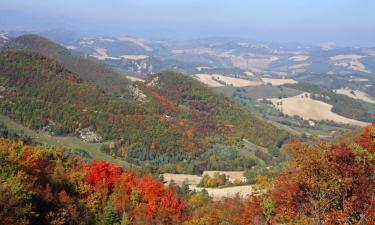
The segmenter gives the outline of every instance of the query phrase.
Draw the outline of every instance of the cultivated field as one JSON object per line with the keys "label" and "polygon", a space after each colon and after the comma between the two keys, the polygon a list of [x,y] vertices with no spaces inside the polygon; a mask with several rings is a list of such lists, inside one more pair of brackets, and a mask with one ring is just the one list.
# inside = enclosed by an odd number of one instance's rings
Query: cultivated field
{"label": "cultivated field", "polygon": [[139,81],[143,82],[146,81],[142,79],[137,77],[132,76],[128,76],[127,74],[126,78],[130,80],[136,82],[134,81]]}
{"label": "cultivated field", "polygon": [[242,171],[204,171],[202,175],[205,176],[203,175],[208,175],[212,177],[216,174],[214,173],[225,174],[226,176],[233,177],[238,177],[243,176],[244,172]]}
{"label": "cultivated field", "polygon": [[241,58],[243,58],[243,63],[238,65],[232,60],[233,65],[238,67],[244,69],[248,67],[252,69],[252,71],[256,72],[260,72],[265,70],[271,63],[278,60],[279,58],[275,56],[263,57],[255,57],[247,59],[244,59],[244,57],[241,56]]}
{"label": "cultivated field", "polygon": [[363,58],[363,56],[355,54],[340,54],[342,55],[337,55],[330,57],[330,59],[335,61],[340,60],[349,59],[354,60]]}
{"label": "cultivated field", "polygon": [[[232,197],[238,194],[242,197],[247,197],[245,196],[251,194],[252,190],[251,185],[246,185],[230,187],[218,188],[206,188],[196,187],[199,183],[203,176],[192,175],[186,174],[181,174],[163,173],[164,180],[168,185],[172,181],[178,185],[182,185],[185,181],[189,186],[190,190],[202,191],[203,189],[207,189],[208,194],[216,200],[217,200],[223,197]],[[228,176],[243,176],[243,171],[203,171],[203,175],[207,174],[211,176],[218,172],[222,174],[226,174]]]}
{"label": "cultivated field", "polygon": [[143,60],[149,58],[149,56],[145,55],[122,55],[120,58],[127,60]]}
{"label": "cultivated field", "polygon": [[333,61],[334,61],[336,66],[339,66],[347,68],[353,70],[355,70],[363,72],[369,72],[366,68],[364,64],[362,64],[359,60],[364,57],[363,56],[354,54],[345,54],[341,55],[337,55],[329,58]]}
{"label": "cultivated field", "polygon": [[[372,98],[365,93],[361,91],[357,90],[352,90],[348,88],[341,88],[343,89],[338,89],[337,88],[336,93],[345,95],[351,98],[357,99],[370,103],[375,104],[375,99]],[[354,94],[350,93],[353,92],[354,92]]]}
{"label": "cultivated field", "polygon": [[308,57],[310,56],[304,55],[296,55],[289,58],[289,59],[294,61],[297,62],[305,61],[310,58]]}
{"label": "cultivated field", "polygon": [[121,41],[128,42],[130,42],[142,48],[147,51],[153,51],[153,49],[149,46],[147,44],[145,40],[138,38],[127,37],[123,37],[118,39]]}
{"label": "cultivated field", "polygon": [[267,84],[268,83],[270,83],[275,86],[279,86],[285,84],[293,84],[298,83],[298,82],[292,79],[280,79],[266,78],[262,78],[262,81]]}
{"label": "cultivated field", "polygon": [[[298,95],[302,93],[302,91],[285,87],[281,88],[277,86],[265,85],[260,86],[241,87],[244,91],[240,94],[242,95],[250,98],[256,100],[256,99],[271,98],[278,98],[279,96],[283,96],[290,97]],[[224,93],[226,96],[230,97],[235,92],[237,88],[231,87],[225,86],[227,87],[218,87],[214,89]]]}
{"label": "cultivated field", "polygon": [[96,48],[95,51],[97,51],[93,54],[91,56],[100,60],[107,60],[105,59],[113,60],[117,60],[121,59],[118,57],[114,57],[108,56],[107,51],[107,50],[103,48]]}
{"label": "cultivated field", "polygon": [[309,63],[301,63],[303,64],[298,64],[290,66],[288,68],[293,70],[300,69],[301,69],[310,65]]}
{"label": "cultivated field", "polygon": [[224,197],[233,197],[239,194],[239,196],[244,197],[251,194],[253,192],[252,187],[251,185],[236,186],[232,187],[220,188],[202,188],[198,187],[195,185],[191,185],[189,186],[190,190],[202,191],[203,189],[207,190],[208,194],[215,200],[218,200]]}
{"label": "cultivated field", "polygon": [[227,85],[231,85],[236,87],[255,86],[260,85],[263,83],[260,81],[256,81],[241,79],[239,78],[229,77],[217,74],[209,75],[211,74],[196,74],[195,77],[200,81],[212,87],[218,87]]}
{"label": "cultivated field", "polygon": [[178,185],[182,185],[185,181],[187,184],[196,185],[197,185],[203,177],[196,175],[183,174],[179,174],[165,173],[163,174],[162,174],[164,179],[168,184],[172,181]]}
{"label": "cultivated field", "polygon": [[221,84],[218,82],[212,79],[212,76],[208,74],[196,74],[195,77],[198,80],[203,83],[211,87],[218,87],[223,86],[225,85]]}
{"label": "cultivated field", "polygon": [[307,120],[311,119],[314,120],[330,120],[334,121],[338,123],[343,123],[355,125],[360,126],[364,126],[368,125],[367,123],[351,119],[344,117],[332,112],[331,110],[333,106],[324,102],[312,99],[310,97],[306,98],[305,95],[311,96],[309,93],[303,93],[303,94],[292,97],[282,99],[274,98],[269,99],[274,104],[276,108],[284,113],[292,116],[297,115]]}

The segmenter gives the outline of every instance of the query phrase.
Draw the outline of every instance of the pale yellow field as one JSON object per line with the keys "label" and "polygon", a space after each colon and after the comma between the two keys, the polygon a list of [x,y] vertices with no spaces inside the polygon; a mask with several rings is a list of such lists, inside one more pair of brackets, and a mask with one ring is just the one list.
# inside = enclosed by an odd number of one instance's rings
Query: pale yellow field
{"label": "pale yellow field", "polygon": [[244,74],[246,74],[248,76],[254,77],[254,73],[250,71],[245,71]]}
{"label": "pale yellow field", "polygon": [[185,182],[188,183],[186,184],[197,185],[203,177],[196,175],[183,174],[179,174],[165,173],[163,175],[162,173],[164,180],[168,183],[169,183],[173,180],[177,185],[182,185],[184,181]]}
{"label": "pale yellow field", "polygon": [[195,77],[198,80],[203,83],[209,85],[207,86],[216,87],[225,86],[221,84],[216,81],[213,80],[211,75],[207,74],[196,74]]}
{"label": "pale yellow field", "polygon": [[290,69],[300,69],[308,66],[311,64],[305,63],[301,63],[303,64],[298,64],[291,66],[287,67]]}
{"label": "pale yellow field", "polygon": [[[368,73],[370,71],[366,70],[366,68],[364,64],[362,64],[359,60],[364,57],[363,56],[354,54],[348,54],[344,55],[337,55],[329,58],[332,60],[336,62],[338,62],[334,65],[344,67],[350,69]],[[343,60],[345,61],[342,61]],[[351,61],[348,61],[349,60]]]}
{"label": "pale yellow field", "polygon": [[209,196],[213,197],[214,200],[218,200],[224,197],[235,197],[238,193],[240,197],[245,197],[249,195],[253,192],[252,186],[250,185],[237,186],[224,188],[202,188],[198,187],[195,185],[191,185],[189,186],[190,190],[202,191],[200,190],[206,189],[209,195]]}
{"label": "pale yellow field", "polygon": [[215,53],[215,51],[213,49],[209,48],[190,48],[186,49],[176,49],[172,50],[172,53],[175,54],[182,54],[186,53],[195,54],[210,54],[214,55]]}
{"label": "pale yellow field", "polygon": [[[303,94],[292,97],[281,99],[276,98],[270,99],[277,109],[278,109],[284,113],[290,115],[296,115],[300,116],[306,120],[312,119],[313,120],[331,120],[340,123],[350,124],[360,126],[365,126],[369,124],[367,123],[351,119],[344,117],[332,112],[331,110],[333,106],[324,102],[305,97],[305,94],[310,95],[309,93],[303,93]],[[277,105],[277,103],[282,103],[282,105]]]}
{"label": "pale yellow field", "polygon": [[260,81],[256,81],[241,79],[239,78],[229,77],[217,74],[209,75],[211,74],[196,74],[195,77],[201,82],[213,87],[224,86],[223,84],[222,84],[215,80],[219,80],[224,82],[228,85],[232,85],[236,87],[255,86],[261,85],[263,83]]}
{"label": "pale yellow field", "polygon": [[338,89],[337,88],[336,93],[345,95],[352,98],[362,100],[369,103],[375,104],[375,99],[372,98],[365,93],[361,91],[357,90],[353,90],[354,94],[354,96],[351,92],[352,90],[348,88],[341,88],[343,89]]}
{"label": "pale yellow field", "polygon": [[126,78],[132,81],[139,81],[143,82],[146,81],[137,77],[131,76],[126,76]]}
{"label": "pale yellow field", "polygon": [[205,176],[203,175],[208,175],[212,177],[216,174],[214,173],[225,174],[227,176],[235,176],[233,177],[243,176],[244,172],[242,171],[204,171],[202,175]]}
{"label": "pale yellow field", "polygon": [[162,174],[164,178],[164,182],[165,180],[168,184],[172,179],[176,184],[180,185],[184,182],[185,182],[192,185],[197,185],[203,177],[204,175],[208,175],[212,177],[213,177],[215,173],[224,174],[228,177],[239,177],[243,176],[244,171],[204,171],[202,175],[202,176],[186,174],[180,174],[166,173]]}
{"label": "pale yellow field", "polygon": [[226,83],[230,85],[232,85],[236,87],[253,86],[257,86],[262,84],[262,82],[260,81],[256,81],[248,80],[237,78],[229,77],[221,75],[213,75],[214,78],[218,80],[224,81]]}
{"label": "pale yellow field", "polygon": [[288,59],[292,60],[296,62],[305,61],[310,58],[308,57],[310,56],[304,55],[296,55],[291,57]]}
{"label": "pale yellow field", "polygon": [[266,78],[262,78],[262,81],[265,83],[270,83],[275,86],[286,84],[293,84],[298,83],[298,82],[292,79],[280,79]]}
{"label": "pale yellow field", "polygon": [[118,60],[121,58],[117,57],[112,57],[108,56],[107,51],[106,49],[102,48],[96,48],[95,51],[97,51],[93,54],[91,56],[100,60],[110,59],[113,60]]}
{"label": "pale yellow field", "polygon": [[253,57],[249,58],[246,58],[242,56],[231,56],[230,59],[232,63],[233,66],[243,69],[245,69],[248,67],[249,67],[255,72],[259,72],[263,71],[273,62],[278,60],[279,58],[275,56],[272,56],[260,58]]}
{"label": "pale yellow field", "polygon": [[[203,189],[207,189],[208,194],[216,200],[218,200],[223,197],[233,197],[238,193],[240,197],[245,197],[250,194],[251,194],[253,190],[251,185],[247,185],[237,186],[222,188],[206,188],[196,187],[199,183],[203,176],[191,175],[185,174],[181,174],[163,173],[164,181],[166,181],[168,185],[172,180],[178,185],[182,185],[185,181],[189,186],[190,190],[202,191]],[[208,174],[211,176],[218,172],[222,174],[226,174],[228,176],[242,176],[244,171],[204,171],[202,175]]]}
{"label": "pale yellow field", "polygon": [[351,59],[353,60],[362,58],[363,56],[355,54],[343,54],[341,55],[337,55],[330,57],[330,59],[336,61],[336,60]]}
{"label": "pale yellow field", "polygon": [[153,51],[153,49],[149,46],[147,44],[145,40],[137,38],[127,37],[126,37],[119,38],[120,41],[131,42],[136,45],[137,45],[147,51]]}
{"label": "pale yellow field", "polygon": [[144,55],[124,55],[119,58],[130,60],[139,60],[146,59],[150,56]]}

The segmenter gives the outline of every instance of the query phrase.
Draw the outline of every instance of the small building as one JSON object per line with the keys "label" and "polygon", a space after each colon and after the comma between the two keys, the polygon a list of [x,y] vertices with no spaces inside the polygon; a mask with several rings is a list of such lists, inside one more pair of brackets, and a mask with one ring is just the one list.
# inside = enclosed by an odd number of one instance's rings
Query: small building
{"label": "small building", "polygon": [[309,121],[308,120],[309,126],[314,127],[316,126],[316,123],[314,121],[310,120]]}
{"label": "small building", "polygon": [[203,171],[205,172],[201,176],[208,175],[212,177],[213,177],[215,173],[224,174],[225,174],[228,182],[231,183],[235,183],[239,182],[242,184],[244,184],[248,182],[248,179],[244,176],[243,171]]}

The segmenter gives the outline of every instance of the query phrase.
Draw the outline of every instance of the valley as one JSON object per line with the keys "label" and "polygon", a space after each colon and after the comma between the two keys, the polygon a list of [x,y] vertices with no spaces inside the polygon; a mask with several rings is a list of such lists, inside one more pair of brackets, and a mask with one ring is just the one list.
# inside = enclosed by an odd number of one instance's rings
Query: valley
{"label": "valley", "polygon": [[[0,53],[0,121],[1,127],[0,154],[19,154],[21,166],[29,155],[46,164],[57,174],[61,171],[60,163],[65,163],[67,184],[84,194],[69,193],[73,199],[101,199],[107,207],[112,207],[113,199],[133,203],[118,210],[138,221],[151,221],[141,215],[150,215],[159,225],[166,219],[173,224],[201,215],[204,210],[212,211],[217,205],[237,202],[234,207],[245,211],[250,203],[256,205],[270,201],[282,204],[279,191],[291,181],[301,179],[298,172],[321,166],[310,162],[310,158],[324,165],[321,170],[328,174],[332,173],[331,167],[344,167],[335,152],[338,147],[327,144],[345,138],[348,144],[356,142],[359,150],[355,155],[349,147],[342,146],[339,150],[347,153],[351,164],[358,168],[358,162],[351,158],[367,157],[368,139],[357,140],[360,132],[370,132],[375,106],[372,92],[373,78],[371,72],[361,60],[371,56],[355,54],[324,53],[332,71],[315,73],[314,62],[324,59],[309,53],[308,47],[303,51],[273,51],[265,45],[234,44],[221,43],[214,47],[180,48],[182,43],[173,43],[166,54],[165,44],[134,38],[89,38],[65,47],[38,35],[24,35],[19,37],[4,39]],[[60,182],[57,175],[44,175],[53,182]],[[103,218],[105,211],[89,212]],[[255,51],[254,55],[245,55],[243,51]],[[82,208],[97,203],[81,203]],[[11,163],[16,163],[11,157],[4,157]],[[355,76],[348,70],[361,72]],[[41,212],[47,222],[50,217]],[[1,145],[18,147],[6,147],[1,151]],[[27,152],[31,148],[36,148],[33,153]],[[56,190],[62,186],[52,184]],[[328,157],[333,160],[326,163]],[[17,171],[23,168],[13,167]],[[363,178],[360,182],[369,182]],[[38,168],[38,162],[33,167]]]}
{"label": "valley", "polygon": [[1,0],[0,9],[0,225],[327,225],[375,225],[375,13],[375,1],[338,0],[294,1],[220,1],[214,0],[192,1],[156,0],[151,1],[17,0]]}

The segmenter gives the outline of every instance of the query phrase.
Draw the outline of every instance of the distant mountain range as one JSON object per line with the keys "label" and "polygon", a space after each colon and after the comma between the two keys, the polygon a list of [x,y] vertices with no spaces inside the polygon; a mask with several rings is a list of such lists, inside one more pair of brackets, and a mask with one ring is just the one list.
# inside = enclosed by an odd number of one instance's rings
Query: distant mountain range
{"label": "distant mountain range", "polygon": [[[143,74],[150,74],[169,69],[190,73],[202,73],[219,72],[245,77],[249,74],[268,75],[275,77],[291,77],[303,74],[352,75],[366,77],[372,77],[375,72],[375,48],[337,48],[332,45],[314,46],[291,43],[271,43],[251,41],[238,38],[211,38],[183,41],[154,41],[133,37],[88,37],[80,38],[74,33],[64,30],[52,30],[41,34],[70,49],[95,58],[114,67]],[[0,38],[0,44],[4,42],[3,38],[10,38],[3,34]]]}
{"label": "distant mountain range", "polygon": [[318,47],[295,44],[280,44],[256,42],[243,40],[213,38],[209,39],[186,41],[152,41],[136,38],[127,37],[119,38],[83,38],[69,43],[67,47],[89,55],[107,63],[121,67],[131,71],[142,73],[149,73],[167,69],[174,69],[185,72],[196,73],[222,69],[231,69],[238,74],[238,69],[243,71],[250,71],[257,74],[267,74],[274,76],[286,77],[309,73],[322,73],[334,75],[359,75],[367,77],[375,73],[375,48],[336,48],[329,46]]}

